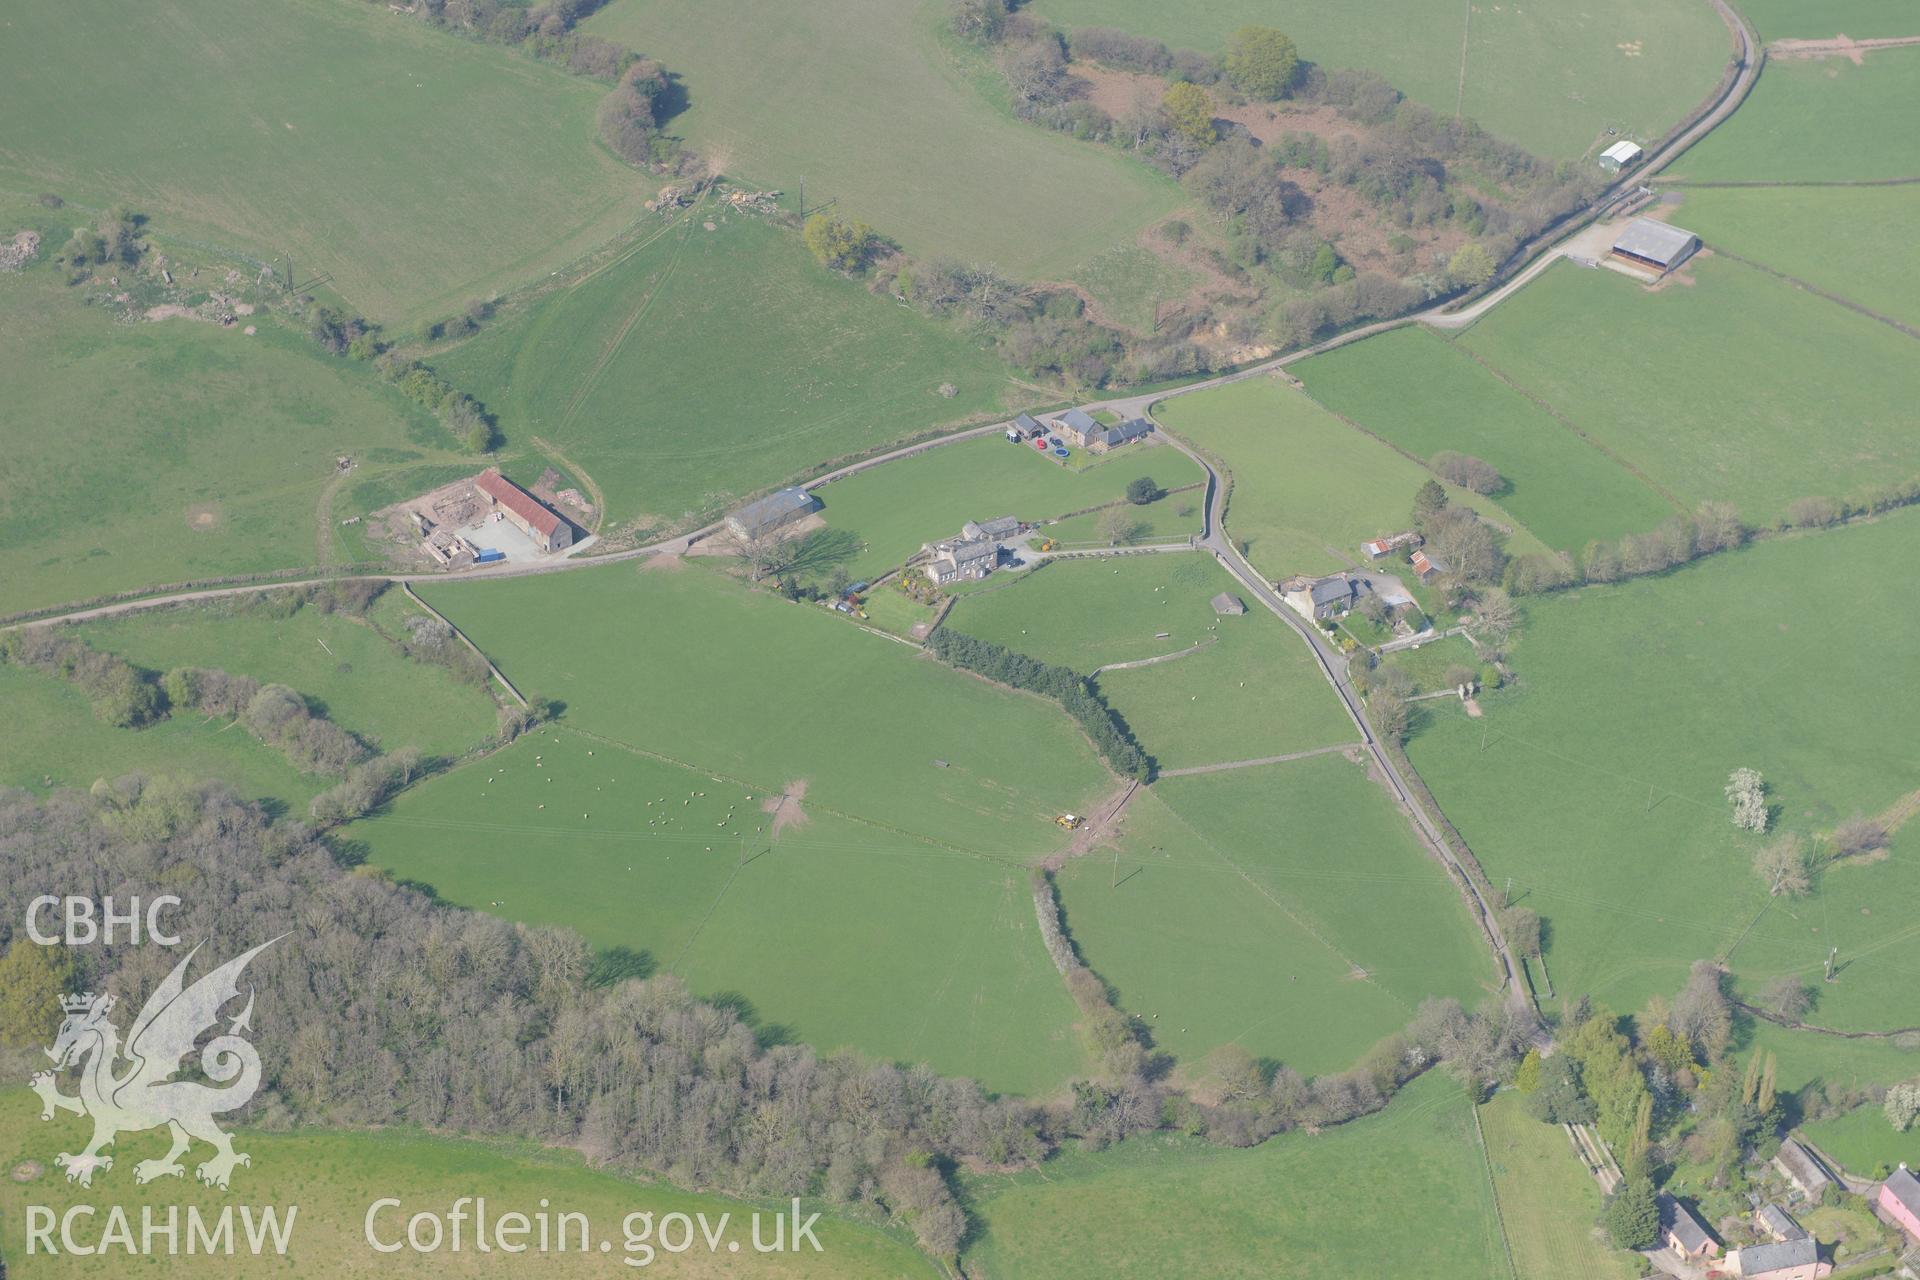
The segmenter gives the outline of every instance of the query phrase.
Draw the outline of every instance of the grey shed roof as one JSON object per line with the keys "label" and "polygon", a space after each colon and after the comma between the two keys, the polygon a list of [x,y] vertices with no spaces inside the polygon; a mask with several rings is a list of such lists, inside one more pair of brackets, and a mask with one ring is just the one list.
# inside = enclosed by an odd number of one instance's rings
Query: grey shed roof
{"label": "grey shed roof", "polygon": [[1778,1204],[1770,1202],[1760,1208],[1757,1215],[1763,1225],[1768,1231],[1784,1240],[1793,1240],[1801,1238],[1807,1234],[1793,1218]]}
{"label": "grey shed roof", "polygon": [[1761,1276],[1771,1272],[1809,1265],[1818,1261],[1818,1245],[1810,1236],[1794,1240],[1747,1247],[1737,1251],[1740,1274],[1749,1278]]}
{"label": "grey shed roof", "polygon": [[1246,611],[1246,607],[1243,601],[1231,593],[1223,592],[1213,597],[1210,603],[1217,615],[1243,615]]}
{"label": "grey shed roof", "polygon": [[791,487],[776,491],[739,509],[730,519],[749,532],[777,526],[799,514],[812,511],[820,506],[819,500],[801,488]]}
{"label": "grey shed roof", "polygon": [[1083,434],[1099,430],[1100,424],[1088,414],[1079,408],[1071,408],[1059,417],[1061,424],[1076,432]]}
{"label": "grey shed roof", "polygon": [[1817,1191],[1831,1180],[1819,1163],[1803,1146],[1792,1138],[1783,1142],[1776,1157],[1776,1162],[1790,1178],[1800,1184],[1801,1188],[1811,1194]]}
{"label": "grey shed roof", "polygon": [[1613,246],[1615,250],[1665,265],[1670,265],[1678,261],[1691,251],[1697,239],[1692,232],[1647,218],[1636,218],[1617,238]]}
{"label": "grey shed roof", "polygon": [[1662,1229],[1677,1239],[1689,1253],[1696,1253],[1714,1242],[1701,1222],[1685,1205],[1669,1194],[1661,1193],[1657,1199]]}
{"label": "grey shed roof", "polygon": [[1022,413],[1013,420],[1013,425],[1021,431],[1030,433],[1040,431],[1040,423],[1030,414]]}
{"label": "grey shed roof", "polygon": [[1144,419],[1134,418],[1104,430],[1104,443],[1111,445],[1127,442],[1144,437],[1151,431],[1151,424]]}
{"label": "grey shed roof", "polygon": [[1886,1179],[1885,1186],[1901,1204],[1914,1213],[1920,1214],[1920,1180],[1907,1168],[1903,1166]]}
{"label": "grey shed roof", "polygon": [[1005,537],[1017,532],[1020,526],[1019,520],[1012,516],[1001,516],[982,521],[970,522],[963,528],[963,534],[968,537],[998,538]]}

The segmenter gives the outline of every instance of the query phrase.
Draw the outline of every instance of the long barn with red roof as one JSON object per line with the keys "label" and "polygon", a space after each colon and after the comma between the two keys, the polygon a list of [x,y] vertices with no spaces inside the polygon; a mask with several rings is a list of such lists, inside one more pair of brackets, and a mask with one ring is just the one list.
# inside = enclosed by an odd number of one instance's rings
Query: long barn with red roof
{"label": "long barn with red roof", "polygon": [[531,494],[503,476],[497,467],[489,467],[474,481],[476,490],[509,521],[528,535],[541,550],[550,552],[569,547],[572,542],[572,529],[569,523],[535,499]]}

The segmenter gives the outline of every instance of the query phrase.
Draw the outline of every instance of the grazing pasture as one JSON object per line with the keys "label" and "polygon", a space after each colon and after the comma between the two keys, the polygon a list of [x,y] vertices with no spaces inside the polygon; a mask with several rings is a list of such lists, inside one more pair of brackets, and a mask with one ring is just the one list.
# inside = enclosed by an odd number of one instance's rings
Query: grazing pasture
{"label": "grazing pasture", "polygon": [[1674,510],[1652,487],[1471,360],[1447,340],[1425,327],[1410,326],[1347,345],[1292,367],[1317,401],[1424,461],[1441,451],[1464,453],[1492,463],[1506,483],[1498,502],[1552,548],[1576,552],[1588,541],[1652,528]]}
{"label": "grazing pasture", "polygon": [[[956,328],[931,321],[818,266],[794,234],[708,206],[669,226],[656,226],[599,271],[507,314],[433,363],[447,378],[489,405],[509,439],[524,446],[535,434],[550,441],[590,474],[606,493],[611,524],[654,528],[707,518],[751,493],[816,470],[832,460],[1002,407],[1005,367]],[[950,399],[938,392],[944,383],[957,389]]]}
{"label": "grazing pasture", "polygon": [[1527,1112],[1525,1098],[1509,1088],[1479,1108],[1479,1118],[1501,1217],[1519,1280],[1627,1280],[1640,1274],[1632,1254],[1611,1248],[1594,1233],[1604,1199],[1560,1126],[1541,1122]]}
{"label": "grazing pasture", "polygon": [[1920,1168],[1920,1127],[1898,1133],[1890,1126],[1880,1105],[1866,1103],[1849,1112],[1801,1125],[1801,1133],[1855,1176],[1872,1177],[1905,1163],[1911,1168]]}
{"label": "grazing pasture", "polygon": [[267,323],[254,336],[180,318],[125,326],[68,293],[48,266],[37,266],[20,275],[0,275],[0,399],[0,441],[10,482],[0,505],[0,613],[77,600],[148,585],[316,564],[316,511],[335,476],[335,458],[380,450],[396,457],[444,457],[445,432],[358,366],[327,357],[306,340]]}
{"label": "grazing pasture", "polygon": [[1217,618],[1209,601],[1223,590],[1246,600],[1246,592],[1209,557],[1198,553],[1057,562],[1001,589],[969,594],[956,605],[945,626],[1087,674],[1101,666],[1176,653],[1199,646],[1196,652],[1152,666],[1100,672],[1096,686],[1164,769],[1275,755],[1356,740],[1358,733],[1330,689],[1305,643],[1255,601],[1245,616]]}
{"label": "grazing pasture", "polygon": [[[1920,176],[1920,136],[1901,125],[1915,114],[1915,79],[1920,76],[1920,47],[1899,47],[1868,52],[1858,66],[1842,56],[1810,60],[1770,59],[1750,97],[1733,116],[1679,158],[1661,176],[1669,181],[1836,182]],[[1920,35],[1909,8],[1907,29],[1893,34]]]}
{"label": "grazing pasture", "polygon": [[1763,39],[1770,41],[1785,38],[1830,39],[1842,33],[1856,40],[1920,34],[1910,0],[1826,0],[1815,6],[1800,0],[1743,0],[1739,10],[1758,30]]}
{"label": "grazing pasture", "polygon": [[386,321],[441,315],[562,264],[628,225],[657,184],[613,156],[595,137],[594,109],[608,87],[507,51],[433,30],[378,6],[337,0],[298,0],[267,6],[224,0],[156,7],[29,0],[9,7],[5,41],[0,41],[0,182],[98,207],[125,203],[176,228],[270,260],[290,255],[297,281],[323,277],[352,306]]}
{"label": "grazing pasture", "polygon": [[586,30],[645,50],[682,75],[689,105],[668,126],[729,172],[785,191],[788,208],[797,207],[803,183],[809,210],[835,200],[837,213],[866,221],[913,254],[985,262],[1020,278],[1055,277],[1117,245],[1130,245],[1138,231],[1183,202],[1171,180],[1119,156],[1014,120],[984,96],[936,33],[947,12],[941,5],[855,0],[785,8],[777,23],[753,0],[615,0],[583,24]]}
{"label": "grazing pasture", "polygon": [[[644,969],[683,977],[698,995],[740,1004],[764,1034],[800,1040],[828,1049],[847,1045],[884,1058],[931,1062],[945,1073],[972,1076],[993,1088],[1045,1094],[1082,1067],[1074,1008],[1040,941],[1025,872],[1014,862],[962,853],[856,819],[822,813],[790,826],[764,809],[779,793],[629,751],[562,726],[527,735],[508,749],[405,793],[382,814],[351,829],[375,863],[401,878],[427,883],[446,900],[533,924],[572,927],[598,948],[624,948],[643,957]],[[787,817],[806,812],[809,800],[792,799]]]}
{"label": "grazing pasture", "polygon": [[[525,691],[562,700],[572,726],[751,783],[757,795],[804,780],[809,808],[853,815],[945,847],[1024,860],[1058,845],[1055,814],[1081,810],[1114,785],[1072,723],[1048,701],[1006,690],[940,664],[908,646],[867,633],[821,608],[746,589],[715,571],[688,562],[678,571],[621,564],[561,574],[423,588],[422,595],[463,629]],[[564,640],[556,644],[555,619],[564,620]]]}
{"label": "grazing pasture", "polygon": [[1232,1044],[1310,1073],[1341,1069],[1406,1022],[1426,996],[1456,996],[1471,1007],[1484,995],[1494,976],[1487,951],[1446,873],[1417,842],[1401,813],[1361,766],[1338,753],[1272,765],[1161,780],[1129,805],[1118,843],[1066,864],[1058,878],[1067,924],[1085,961],[1116,989],[1121,1008],[1141,1019],[1156,1042],[1192,1072],[1219,1045]]}
{"label": "grazing pasture", "polygon": [[1731,52],[1731,35],[1707,6],[1662,4],[1655,0],[1611,0],[1598,6],[1559,0],[1530,5],[1452,7],[1400,0],[1360,8],[1318,5],[1299,0],[1193,0],[1174,6],[1143,0],[1043,0],[1035,10],[1063,26],[1109,26],[1210,52],[1221,52],[1233,30],[1248,24],[1275,25],[1294,37],[1302,59],[1327,68],[1364,68],[1381,74],[1408,95],[1447,117],[1460,112],[1494,133],[1551,158],[1579,156],[1605,141],[1608,128],[1642,139],[1661,136],[1710,94]]}
{"label": "grazing pasture", "polygon": [[[1914,338],[1726,258],[1705,257],[1685,268],[1689,278],[1652,293],[1619,274],[1558,264],[1455,339],[1466,351],[1554,408],[1561,417],[1674,495],[1689,509],[1703,499],[1731,500],[1751,524],[1773,521],[1797,498],[1811,494],[1841,496],[1861,486],[1909,476],[1920,467],[1920,444],[1908,407],[1920,393],[1920,363]],[[1617,377],[1615,353],[1633,352],[1634,375]]]}
{"label": "grazing pasture", "polygon": [[[1233,480],[1225,529],[1263,573],[1276,580],[1294,573],[1321,574],[1360,563],[1359,542],[1408,527],[1414,494],[1431,475],[1421,465],[1351,427],[1306,396],[1273,379],[1261,377],[1165,401],[1153,411],[1166,426],[1225,465]],[[1448,485],[1451,502],[1475,508],[1493,522],[1514,531],[1507,541],[1510,553],[1545,550],[1544,545],[1495,502]]]}
{"label": "grazing pasture", "polygon": [[1920,330],[1920,256],[1911,251],[1911,229],[1920,223],[1920,185],[1886,187],[1835,187],[1687,188],[1677,218],[1709,243]]}
{"label": "grazing pasture", "polygon": [[[1468,1100],[1458,1085],[1436,1071],[1408,1085],[1386,1111],[1316,1134],[1294,1131],[1248,1149],[1227,1149],[1172,1135],[1132,1139],[1097,1154],[1067,1150],[1034,1172],[969,1177],[970,1203],[983,1225],[962,1258],[967,1274],[989,1280],[1041,1275],[1057,1280],[1131,1280],[1136,1277],[1256,1275],[1301,1280],[1307,1277],[1414,1274],[1439,1280],[1481,1280],[1506,1273],[1506,1255]],[[1382,1223],[1380,1201],[1364,1188],[1396,1188],[1392,1222]]]}
{"label": "grazing pasture", "polygon": [[[855,578],[871,576],[900,565],[927,541],[956,537],[965,521],[1011,515],[1033,523],[1121,500],[1130,481],[1148,475],[1164,488],[1199,483],[1204,477],[1197,465],[1174,448],[1130,446],[1083,470],[1062,466],[1026,445],[1014,445],[997,433],[980,439],[963,441],[866,471],[816,490],[824,505],[822,516],[831,528],[857,535],[862,547],[846,565]],[[1198,532],[1198,491],[1126,509],[1150,528]],[[1044,530],[1049,536],[1094,538],[1097,514]],[[1193,515],[1182,519],[1174,511],[1181,503],[1192,503]]]}
{"label": "grazing pasture", "polygon": [[[1750,865],[1768,838],[1735,830],[1722,792],[1730,771],[1751,766],[1766,776],[1778,831],[1813,841],[1853,814],[1879,814],[1915,790],[1917,770],[1908,727],[1920,707],[1920,689],[1888,675],[1920,661],[1913,601],[1901,578],[1861,568],[1898,564],[1912,554],[1920,513],[1900,512],[1870,524],[1773,540],[1655,578],[1530,601],[1514,655],[1519,685],[1482,700],[1487,718],[1472,721],[1450,703],[1436,703],[1408,749],[1420,773],[1497,885],[1513,876],[1514,898],[1546,918],[1554,986],[1629,1010],[1680,987],[1693,960],[1723,957],[1733,972],[1733,989],[1751,1000],[1783,973],[1814,981],[1816,1002],[1807,1020],[1847,1031],[1920,1026],[1920,996],[1905,958],[1915,927],[1890,905],[1920,895],[1920,828],[1907,826],[1884,858],[1830,866],[1814,875],[1811,895],[1772,897]],[[1871,626],[1835,627],[1829,603],[1805,583],[1848,581],[1850,617],[1875,619]],[[1818,982],[1832,946],[1840,948],[1838,982]],[[1786,1059],[1821,1053],[1821,1038],[1810,1037]]]}
{"label": "grazing pasture", "polygon": [[[255,1277],[264,1265],[247,1253],[238,1212],[233,1233],[241,1242],[234,1256],[186,1249],[189,1205],[212,1227],[240,1195],[248,1207],[274,1206],[293,1227],[286,1257],[277,1264],[298,1275],[363,1274],[378,1260],[381,1275],[466,1279],[499,1274],[507,1268],[474,1247],[474,1209],[469,1205],[461,1251],[374,1253],[365,1235],[370,1207],[383,1198],[399,1199],[373,1219],[377,1239],[403,1240],[412,1214],[430,1212],[451,1232],[446,1216],[460,1198],[484,1193],[489,1224],[519,1212],[537,1225],[544,1210],[559,1242],[561,1212],[587,1216],[591,1247],[578,1246],[578,1227],[567,1229],[571,1250],[540,1253],[537,1273],[557,1277],[603,1277],[622,1259],[671,1266],[671,1274],[698,1277],[739,1275],[741,1267],[726,1243],[737,1242],[758,1276],[858,1280],[939,1275],[909,1244],[868,1226],[824,1213],[814,1230],[822,1249],[750,1254],[752,1212],[764,1209],[763,1238],[772,1239],[772,1214],[789,1212],[787,1201],[742,1202],[589,1170],[579,1155],[554,1147],[507,1140],[460,1140],[404,1130],[247,1132],[236,1135],[236,1147],[252,1156],[252,1164],[236,1173],[232,1193],[169,1177],[138,1186],[131,1171],[137,1160],[162,1157],[168,1145],[163,1129],[125,1137],[115,1146],[116,1166],[87,1189],[68,1184],[50,1161],[53,1152],[85,1141],[86,1120],[68,1115],[42,1124],[38,1099],[22,1087],[0,1094],[0,1147],[10,1171],[30,1163],[31,1176],[0,1179],[0,1245],[12,1258],[26,1257],[25,1205],[48,1205],[57,1216],[78,1205],[100,1205],[89,1236],[84,1214],[75,1220],[81,1240],[106,1229],[109,1206],[125,1210],[139,1243],[143,1208],[161,1228],[178,1212],[181,1247],[171,1255],[161,1234],[138,1270],[155,1277]],[[715,1253],[699,1238],[691,1251],[671,1255],[661,1247],[661,1220],[673,1213],[704,1216],[709,1229],[725,1231]],[[41,1249],[28,1271],[34,1276],[79,1277],[101,1274],[99,1258]],[[629,1214],[646,1214],[647,1239],[628,1241],[644,1224]]]}

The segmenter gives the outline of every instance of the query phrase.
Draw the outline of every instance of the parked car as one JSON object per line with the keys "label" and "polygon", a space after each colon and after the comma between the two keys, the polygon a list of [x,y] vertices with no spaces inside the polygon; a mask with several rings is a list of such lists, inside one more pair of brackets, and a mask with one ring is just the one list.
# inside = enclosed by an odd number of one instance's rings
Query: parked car
{"label": "parked car", "polygon": [[1064,447],[1063,442],[1057,437],[1047,437],[1047,444],[1052,448],[1059,449]]}
{"label": "parked car", "polygon": [[1048,446],[1045,440],[1036,438],[1032,442],[1034,448],[1039,451],[1046,453]]}

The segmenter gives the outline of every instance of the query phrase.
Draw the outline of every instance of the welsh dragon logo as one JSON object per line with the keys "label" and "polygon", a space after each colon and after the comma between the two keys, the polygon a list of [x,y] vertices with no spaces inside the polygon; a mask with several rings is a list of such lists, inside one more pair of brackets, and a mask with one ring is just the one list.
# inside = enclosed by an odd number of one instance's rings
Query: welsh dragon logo
{"label": "welsh dragon logo", "polygon": [[164,1157],[135,1164],[135,1181],[143,1184],[163,1176],[185,1176],[180,1160],[195,1139],[214,1146],[214,1157],[196,1166],[198,1180],[226,1190],[235,1166],[251,1164],[248,1155],[234,1151],[232,1138],[215,1123],[214,1116],[243,1107],[255,1095],[262,1076],[259,1055],[242,1033],[250,1031],[254,997],[249,987],[246,1006],[229,1020],[227,1031],[210,1039],[199,1052],[200,1071],[218,1087],[174,1078],[204,1032],[215,1027],[223,1007],[240,995],[238,981],[247,964],[273,941],[246,952],[186,986],[183,976],[198,946],[153,991],[129,1031],[123,1048],[118,1029],[109,1017],[117,1003],[111,994],[62,996],[64,1020],[53,1046],[45,1051],[59,1070],[79,1068],[78,1096],[59,1093],[54,1072],[37,1072],[29,1082],[44,1102],[43,1121],[64,1110],[93,1119],[92,1139],[81,1154],[60,1153],[56,1159],[69,1181],[90,1187],[94,1171],[110,1171],[114,1160],[103,1152],[119,1135],[167,1126],[173,1146]]}

